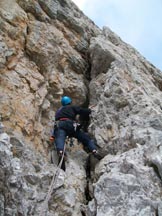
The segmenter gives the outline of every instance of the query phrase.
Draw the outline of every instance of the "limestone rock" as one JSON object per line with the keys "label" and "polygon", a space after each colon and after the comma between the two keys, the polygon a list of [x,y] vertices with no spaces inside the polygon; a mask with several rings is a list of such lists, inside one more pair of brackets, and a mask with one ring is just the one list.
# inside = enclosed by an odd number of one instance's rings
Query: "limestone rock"
{"label": "limestone rock", "polygon": [[[1,114],[3,121],[6,125],[9,132],[13,130],[21,132],[24,137],[28,140],[34,140],[35,146],[43,152],[42,145],[45,147],[48,132],[51,126],[54,113],[60,104],[60,99],[63,94],[67,94],[73,97],[74,103],[84,104],[87,103],[89,70],[88,53],[88,44],[91,37],[98,34],[102,31],[89,19],[70,2],[52,1],[10,1],[1,1],[1,14],[0,18],[2,23],[0,31],[4,33],[0,36],[0,67],[2,70],[1,77],[0,96],[2,99],[0,106]],[[11,3],[12,7],[8,7]],[[46,123],[46,128],[43,127]],[[39,135],[40,139],[37,138]]]}
{"label": "limestone rock", "polygon": [[[94,134],[100,146],[104,147],[106,151],[114,154],[128,150],[130,148],[135,147],[137,143],[142,144],[159,142],[161,135],[160,129],[161,125],[161,103],[159,99],[162,97],[161,91],[155,81],[153,74],[157,71],[154,67],[143,63],[143,58],[130,46],[122,42],[120,47],[110,41],[108,41],[104,35],[91,39],[90,51],[93,64],[91,74],[95,76],[90,83],[91,97],[91,103],[96,105],[94,112],[92,113],[93,121],[91,126]],[[111,63],[107,65],[100,61],[101,56],[103,56],[102,62],[108,59]],[[158,139],[155,142],[155,137]]]}
{"label": "limestone rock", "polygon": [[[110,215],[114,216],[119,214],[122,215],[154,215],[158,210],[158,206],[160,205],[161,201],[160,195],[161,191],[161,179],[157,176],[153,167],[146,165],[146,161],[145,154],[147,150],[145,147],[138,147],[138,148],[130,150],[122,154],[116,156],[112,156],[108,155],[102,161],[96,168],[96,176],[98,176],[97,182],[94,185],[94,199],[89,204],[89,215],[93,214],[93,209],[95,209],[96,215]],[[93,207],[92,209],[92,203],[95,203]]]}
{"label": "limestone rock", "polygon": [[54,186],[54,188],[49,199],[49,207],[44,208],[44,201],[48,193],[52,180],[53,176],[55,176],[57,169],[55,164],[50,164],[45,157],[38,153],[32,148],[28,144],[21,141],[15,137],[9,137],[5,132],[0,135],[0,146],[1,144],[0,153],[0,178],[1,180],[0,189],[2,192],[0,199],[1,215],[11,215],[15,214],[30,215],[38,215],[45,210],[46,213],[50,213],[55,212],[56,215],[61,215],[60,212],[64,212],[63,214],[77,215],[75,214],[81,215],[80,209],[80,205],[85,202],[84,197],[84,191],[86,183],[85,172],[83,166],[75,164],[73,160],[69,161],[67,172],[59,170]]}
{"label": "limestone rock", "polygon": [[[153,215],[160,210],[161,197],[160,193],[161,189],[161,158],[159,150],[161,145],[161,116],[162,112],[160,98],[162,98],[161,90],[159,84],[154,80],[161,80],[161,75],[155,75],[159,72],[151,65],[134,49],[129,45],[124,43],[113,33],[108,29],[104,28],[103,35],[100,35],[96,38],[92,38],[90,46],[90,53],[92,65],[92,69],[91,73],[93,78],[90,84],[91,100],[91,104],[95,105],[92,115],[91,131],[96,138],[98,145],[107,153],[118,156],[105,157],[96,172],[94,179],[96,182],[94,185],[94,197],[88,206],[88,215],[130,215]],[[101,62],[101,56],[103,57]]]}
{"label": "limestone rock", "polygon": [[[21,215],[26,216],[43,214],[58,216],[107,216],[126,215],[131,216],[162,215],[161,192],[162,168],[161,147],[162,133],[162,73],[144,58],[132,47],[124,42],[113,32],[107,27],[100,29],[69,0],[0,0],[0,7],[0,192],[0,216],[6,216]],[[96,141],[99,151],[104,157],[100,162],[92,156],[88,156],[81,146],[75,140],[73,147],[66,146],[67,155],[66,172],[59,170],[58,178],[47,204],[45,203],[52,179],[57,170],[57,155],[55,147],[49,144],[50,131],[53,127],[53,121],[56,110],[60,107],[60,100],[63,95],[68,95],[72,97],[73,103],[85,106],[93,105],[89,130],[90,134]]]}

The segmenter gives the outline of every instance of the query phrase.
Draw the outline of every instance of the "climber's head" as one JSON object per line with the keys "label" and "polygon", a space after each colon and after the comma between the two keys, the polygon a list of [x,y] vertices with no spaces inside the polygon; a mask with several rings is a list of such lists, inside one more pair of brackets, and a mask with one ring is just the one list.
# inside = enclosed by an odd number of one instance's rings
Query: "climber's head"
{"label": "climber's head", "polygon": [[71,98],[67,96],[63,96],[61,100],[62,107],[63,106],[65,106],[72,103],[72,99]]}

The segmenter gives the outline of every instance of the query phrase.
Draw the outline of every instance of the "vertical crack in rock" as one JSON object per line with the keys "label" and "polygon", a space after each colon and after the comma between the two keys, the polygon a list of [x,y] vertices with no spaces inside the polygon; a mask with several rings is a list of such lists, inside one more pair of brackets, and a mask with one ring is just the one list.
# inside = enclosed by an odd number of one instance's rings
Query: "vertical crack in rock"
{"label": "vertical crack in rock", "polygon": [[159,179],[162,181],[162,179],[161,175],[159,171],[159,169],[157,165],[153,163],[149,163],[151,164],[147,164],[151,167],[152,167]]}
{"label": "vertical crack in rock", "polygon": [[158,212],[158,209],[156,209],[155,212],[155,216],[160,216]]}
{"label": "vertical crack in rock", "polygon": [[90,160],[90,156],[88,156],[86,163],[86,175],[87,185],[85,189],[85,194],[87,203],[85,204],[88,204],[89,200],[90,202],[92,198],[90,194],[90,187],[89,189],[90,186],[91,172]]}
{"label": "vertical crack in rock", "polygon": [[[89,119],[83,122],[84,130],[90,133],[106,156],[101,162],[97,162],[89,155],[85,168],[85,162],[87,155],[77,144],[73,153],[69,151],[66,176],[62,175],[60,181],[61,185],[51,198],[48,215],[70,216],[105,215],[132,215],[162,215],[161,195],[162,191],[162,149],[161,145],[162,135],[162,73],[147,61],[133,48],[124,42],[107,27],[101,30],[76,7],[70,0],[52,0],[2,0],[0,4],[0,32],[0,67],[1,71],[0,78],[0,114],[7,129],[6,133],[0,133],[0,168],[1,178],[0,189],[1,193],[0,198],[1,216],[24,215],[38,215],[40,204],[44,199],[53,174],[57,167],[56,156],[54,159],[55,163],[51,164],[47,154],[49,150],[47,144],[56,110],[60,107],[60,100],[63,94],[72,96],[74,104],[86,106],[95,105],[91,116],[92,118],[88,129]],[[150,155],[150,164],[145,164],[143,153]],[[79,210],[82,203],[85,208]],[[155,149],[158,143],[159,149]]]}

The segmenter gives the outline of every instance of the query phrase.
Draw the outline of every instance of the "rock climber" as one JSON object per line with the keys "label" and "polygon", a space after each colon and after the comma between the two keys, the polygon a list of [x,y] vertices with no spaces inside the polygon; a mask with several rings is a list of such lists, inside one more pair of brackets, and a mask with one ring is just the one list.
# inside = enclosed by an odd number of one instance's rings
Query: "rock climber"
{"label": "rock climber", "polygon": [[[51,139],[55,138],[55,143],[57,151],[59,157],[59,161],[60,163],[64,150],[64,148],[66,137],[73,137],[75,138],[85,146],[98,160],[102,159],[102,158],[98,152],[95,144],[93,139],[91,139],[89,135],[82,130],[81,130],[76,121],[76,116],[81,115],[81,116],[85,116],[87,117],[91,113],[91,109],[89,108],[81,108],[80,106],[72,105],[72,99],[68,96],[63,96],[61,100],[61,102],[62,106],[56,111],[55,117],[55,121],[54,130]],[[62,164],[61,168],[65,171],[65,161],[64,158]]]}

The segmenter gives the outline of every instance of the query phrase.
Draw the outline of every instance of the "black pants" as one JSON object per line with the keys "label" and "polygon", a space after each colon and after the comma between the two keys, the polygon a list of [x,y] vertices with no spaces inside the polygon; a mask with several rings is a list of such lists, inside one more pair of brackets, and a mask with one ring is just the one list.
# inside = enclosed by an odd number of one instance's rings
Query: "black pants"
{"label": "black pants", "polygon": [[81,130],[75,130],[74,126],[73,125],[73,121],[67,120],[65,121],[61,121],[58,123],[58,127],[56,128],[54,133],[55,137],[55,141],[56,147],[58,151],[63,151],[66,137],[69,136],[73,137],[75,138],[91,151],[96,150],[96,146],[95,145],[94,140],[91,139],[89,135]]}

